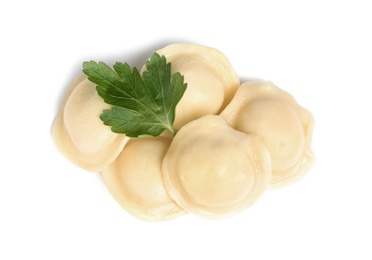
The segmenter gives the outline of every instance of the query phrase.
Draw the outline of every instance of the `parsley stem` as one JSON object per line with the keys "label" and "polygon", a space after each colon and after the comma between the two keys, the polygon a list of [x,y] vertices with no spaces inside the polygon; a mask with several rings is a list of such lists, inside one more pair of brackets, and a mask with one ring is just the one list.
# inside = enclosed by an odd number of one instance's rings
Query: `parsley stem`
{"label": "parsley stem", "polygon": [[171,126],[167,128],[170,133],[174,136],[175,136],[176,132],[176,130]]}

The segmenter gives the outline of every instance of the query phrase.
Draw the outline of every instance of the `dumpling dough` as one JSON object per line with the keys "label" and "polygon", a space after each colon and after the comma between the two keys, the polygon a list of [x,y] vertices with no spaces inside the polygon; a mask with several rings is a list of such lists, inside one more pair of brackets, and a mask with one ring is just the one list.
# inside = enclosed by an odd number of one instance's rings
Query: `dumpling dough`
{"label": "dumpling dough", "polygon": [[62,104],[61,109],[53,124],[52,133],[53,139],[56,146],[62,154],[75,164],[89,171],[99,171],[103,169],[117,157],[122,150],[129,138],[124,135],[113,133],[109,126],[104,125],[99,116],[103,110],[110,108],[97,93],[95,88],[95,84],[91,82],[82,74],[72,83],[64,101]]}
{"label": "dumpling dough", "polygon": [[187,84],[187,88],[180,102],[177,104],[175,117],[174,128],[178,130],[187,123],[202,116],[210,114],[217,114],[230,102],[240,84],[240,81],[230,62],[224,54],[213,48],[195,44],[178,43],[169,45],[161,49],[156,51],[160,56],[164,55],[171,64],[172,73],[179,72],[184,75],[184,79]]}
{"label": "dumpling dough", "polygon": [[170,196],[182,207],[188,211],[202,217],[216,219],[233,215],[247,208],[259,198],[266,188],[271,176],[271,167],[270,156],[266,146],[254,136],[247,135],[232,128],[218,115],[207,115],[191,122],[180,129],[173,140],[163,162],[164,184]]}
{"label": "dumpling dough", "polygon": [[136,217],[146,221],[160,221],[174,218],[185,213],[169,196],[164,187],[162,177],[161,167],[164,156],[170,144],[171,140],[163,137],[146,137],[142,138],[134,138],[129,141],[119,156],[108,168],[103,171],[103,178],[111,194],[123,208]]}
{"label": "dumpling dough", "polygon": [[314,121],[313,117],[309,111],[299,105],[291,95],[277,87],[272,82],[254,81],[250,81],[241,85],[232,101],[221,114],[230,126],[245,133],[258,136],[262,142],[266,144],[271,154],[273,172],[272,174],[271,187],[277,187],[295,181],[304,175],[314,163],[314,156],[311,150],[311,144]]}

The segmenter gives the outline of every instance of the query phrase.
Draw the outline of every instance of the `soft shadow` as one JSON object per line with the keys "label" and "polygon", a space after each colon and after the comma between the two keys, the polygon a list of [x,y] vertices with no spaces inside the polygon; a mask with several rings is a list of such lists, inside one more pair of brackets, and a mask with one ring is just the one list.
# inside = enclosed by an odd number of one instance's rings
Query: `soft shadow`
{"label": "soft shadow", "polygon": [[98,60],[103,61],[109,65],[113,65],[116,62],[127,62],[131,67],[135,67],[140,70],[145,63],[148,58],[156,51],[168,45],[176,43],[191,43],[184,39],[177,38],[179,39],[173,38],[175,39],[169,39],[158,41],[152,43],[135,49],[129,50],[125,50],[122,54],[114,53],[109,54],[104,57],[99,57],[94,60]]}
{"label": "soft shadow", "polygon": [[191,42],[185,39],[179,38],[170,38],[167,39],[156,41],[137,48],[127,49],[123,48],[123,51],[119,53],[108,52],[108,53],[102,56],[82,57],[82,59],[73,66],[68,74],[71,75],[64,81],[65,88],[62,88],[59,94],[59,98],[55,108],[56,114],[58,113],[70,89],[72,83],[75,78],[82,74],[82,64],[83,62],[92,60],[105,62],[107,65],[111,66],[117,62],[127,62],[131,67],[135,67],[140,71],[148,58],[156,51],[170,44],[177,43],[197,43],[195,42]]}
{"label": "soft shadow", "polygon": [[249,77],[240,77],[240,83],[242,84],[249,81],[268,81],[262,78],[250,77]]}

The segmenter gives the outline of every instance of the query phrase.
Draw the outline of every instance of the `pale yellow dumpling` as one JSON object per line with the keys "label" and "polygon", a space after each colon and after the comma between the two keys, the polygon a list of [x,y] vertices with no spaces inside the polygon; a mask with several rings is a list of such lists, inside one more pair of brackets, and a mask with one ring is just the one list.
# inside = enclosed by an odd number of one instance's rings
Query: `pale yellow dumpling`
{"label": "pale yellow dumpling", "polygon": [[314,156],[311,150],[311,143],[314,120],[310,112],[304,108],[300,106],[290,94],[280,89],[271,82],[255,81],[251,81],[242,84],[231,102],[221,114],[230,126],[245,133],[258,136],[262,142],[266,144],[271,154],[273,172],[272,174],[271,187],[277,187],[294,181],[305,175],[314,162]]}
{"label": "pale yellow dumpling", "polygon": [[163,162],[163,173],[165,186],[170,196],[182,207],[188,211],[202,217],[216,219],[233,215],[247,208],[259,198],[266,188],[271,176],[271,165],[269,152],[264,144],[257,138],[235,130],[226,124],[224,119],[216,115],[208,115],[192,121],[180,129],[167,152]]}
{"label": "pale yellow dumpling", "polygon": [[90,171],[100,171],[115,159],[129,139],[125,135],[113,133],[109,126],[104,125],[99,116],[103,110],[110,108],[97,93],[95,89],[96,85],[88,80],[85,76],[81,75],[72,83],[59,112],[53,124],[52,132],[54,143],[62,154],[75,164],[80,167]]}
{"label": "pale yellow dumpling", "polygon": [[156,51],[160,55],[164,55],[169,63],[171,63],[172,73],[179,72],[184,76],[184,80],[187,84],[187,88],[180,102],[177,104],[175,117],[174,128],[178,130],[187,123],[202,116],[212,114],[217,114],[230,102],[240,83],[238,75],[234,70],[230,62],[225,55],[216,49],[196,44],[191,44],[179,43],[169,45],[161,49]]}
{"label": "pale yellow dumpling", "polygon": [[122,207],[137,218],[147,221],[159,221],[171,219],[186,213],[183,209],[178,206],[169,196],[164,187],[162,177],[162,161],[171,141],[163,137],[146,137],[142,138],[134,138],[129,141],[117,159],[106,169],[102,171],[103,178],[111,194]]}

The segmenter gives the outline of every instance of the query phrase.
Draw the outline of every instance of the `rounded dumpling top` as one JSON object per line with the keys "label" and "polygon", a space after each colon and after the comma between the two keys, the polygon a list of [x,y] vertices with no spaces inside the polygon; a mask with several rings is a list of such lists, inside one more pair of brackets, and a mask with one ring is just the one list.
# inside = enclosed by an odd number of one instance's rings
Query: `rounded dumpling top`
{"label": "rounded dumpling top", "polygon": [[159,221],[171,219],[186,213],[169,196],[164,187],[162,176],[162,161],[171,141],[163,137],[145,137],[138,139],[134,138],[130,140],[124,148],[122,152],[113,163],[102,172],[103,178],[110,192],[120,205],[130,213],[140,219],[147,221]]}
{"label": "rounded dumpling top", "polygon": [[224,54],[213,48],[195,44],[178,43],[169,45],[161,49],[156,51],[160,55],[164,55],[171,64],[172,73],[179,72],[184,76],[184,79],[187,84],[187,88],[180,102],[177,104],[175,117],[174,128],[178,130],[187,123],[202,116],[212,114],[217,114],[230,102],[240,83],[238,75],[234,70],[230,62]]}
{"label": "rounded dumpling top", "polygon": [[251,205],[265,190],[271,175],[271,168],[270,157],[266,147],[256,137],[247,135],[232,128],[220,117],[216,115],[208,115],[195,120],[182,127],[173,140],[163,162],[163,173],[165,187],[172,198],[182,207],[188,211],[205,218],[220,218],[236,214]]}
{"label": "rounded dumpling top", "polygon": [[291,182],[299,178],[305,174],[313,164],[314,160],[314,156],[311,150],[311,143],[314,120],[310,112],[297,103],[293,96],[274,85],[272,82],[255,81],[251,81],[242,84],[239,88],[230,104],[224,110],[221,115],[231,127],[248,134],[252,134],[258,136],[262,142],[266,144],[270,152],[272,160],[273,175],[271,182],[271,187],[283,185]]}
{"label": "rounded dumpling top", "polygon": [[120,135],[112,132],[109,126],[104,125],[99,116],[104,109],[110,108],[97,93],[95,88],[95,84],[91,82],[84,76],[80,76],[72,83],[59,113],[55,119],[52,130],[53,139],[60,152],[71,161],[78,166],[90,171],[100,171],[115,159],[121,151],[129,138],[124,135]]}

